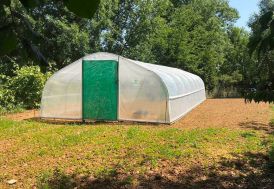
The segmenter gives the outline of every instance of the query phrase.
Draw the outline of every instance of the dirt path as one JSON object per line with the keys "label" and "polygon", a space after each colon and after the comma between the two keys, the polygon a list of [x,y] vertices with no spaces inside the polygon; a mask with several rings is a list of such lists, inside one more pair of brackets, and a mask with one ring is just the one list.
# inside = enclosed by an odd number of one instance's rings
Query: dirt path
{"label": "dirt path", "polygon": [[7,118],[12,120],[19,121],[25,120],[37,117],[39,117],[39,111],[37,110],[28,110],[20,113],[10,114],[9,114],[5,116]]}

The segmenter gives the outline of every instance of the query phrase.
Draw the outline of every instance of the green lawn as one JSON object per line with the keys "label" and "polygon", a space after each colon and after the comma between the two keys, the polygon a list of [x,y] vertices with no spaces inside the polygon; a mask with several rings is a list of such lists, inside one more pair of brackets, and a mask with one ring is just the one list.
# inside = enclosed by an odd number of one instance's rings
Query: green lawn
{"label": "green lawn", "polygon": [[[255,166],[252,161],[262,161],[265,165],[266,154],[274,140],[273,135],[269,135],[262,131],[258,130],[219,128],[191,129],[176,129],[169,126],[107,125],[102,124],[85,126],[76,124],[60,125],[42,123],[35,121],[28,121],[16,122],[0,118],[0,187],[7,187],[6,180],[13,179],[18,180],[17,187],[30,188],[35,185],[41,188],[72,188],[77,187],[88,188],[90,183],[95,182],[93,186],[101,187],[108,185],[115,187],[125,186],[150,185],[150,180],[156,179],[164,180],[170,175],[176,180],[172,183],[162,183],[169,187],[194,178],[188,178],[188,173],[197,166],[201,168],[201,175],[210,178],[212,173],[217,174],[219,170],[233,169],[238,178],[245,178],[244,173],[248,179],[250,173],[234,164],[234,160],[241,160],[244,166],[252,167],[259,171],[263,171],[262,165]],[[198,183],[192,186],[211,186],[208,178],[206,183]],[[179,174],[182,179],[178,181]]]}

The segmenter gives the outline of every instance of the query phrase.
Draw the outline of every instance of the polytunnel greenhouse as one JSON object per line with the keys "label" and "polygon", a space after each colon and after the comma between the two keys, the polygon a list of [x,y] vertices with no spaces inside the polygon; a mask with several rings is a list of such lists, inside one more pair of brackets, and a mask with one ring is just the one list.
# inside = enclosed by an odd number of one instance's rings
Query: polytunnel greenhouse
{"label": "polytunnel greenhouse", "polygon": [[117,121],[133,121],[144,122],[171,123],[182,117],[206,99],[204,83],[200,77],[185,71],[179,69],[152,64],[145,63],[125,58],[114,54],[106,53],[96,53],[86,56],[67,66],[57,72],[47,81],[42,95],[41,110],[41,117],[44,118],[92,120]]}

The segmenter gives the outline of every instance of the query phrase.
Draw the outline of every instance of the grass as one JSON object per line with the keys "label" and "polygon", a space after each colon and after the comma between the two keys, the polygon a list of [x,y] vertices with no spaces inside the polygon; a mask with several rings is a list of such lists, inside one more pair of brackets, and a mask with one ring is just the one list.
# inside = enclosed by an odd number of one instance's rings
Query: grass
{"label": "grass", "polygon": [[[74,188],[82,180],[88,179],[89,175],[109,181],[102,186],[110,184],[111,178],[115,178],[115,187],[128,185],[133,186],[139,181],[136,177],[146,177],[150,171],[159,172],[159,170],[190,169],[197,165],[201,165],[206,173],[210,172],[208,167],[218,167],[223,160],[225,165],[237,168],[238,164],[231,166],[231,160],[236,157],[240,157],[245,163],[254,161],[253,156],[245,154],[266,154],[274,140],[274,135],[266,135],[263,131],[247,129],[211,128],[190,129],[186,130],[173,128],[165,126],[157,126],[153,127],[133,125],[129,126],[125,125],[90,125],[86,126],[80,125],[57,125],[28,121],[17,122],[0,118],[0,185],[5,186],[4,181],[14,178],[19,179],[21,184],[20,187],[27,188],[34,185],[40,188]],[[84,175],[80,179],[78,175]],[[273,125],[274,119],[271,122]],[[102,187],[100,184],[98,188]],[[273,105],[272,109],[274,113]]]}
{"label": "grass", "polygon": [[162,158],[171,159],[189,156],[199,155],[201,152],[205,154],[211,154],[206,149],[217,148],[226,145],[226,148],[235,142],[242,142],[237,144],[237,149],[243,151],[251,149],[257,150],[259,148],[264,146],[259,145],[260,139],[260,133],[253,131],[234,131],[227,129],[218,129],[214,128],[200,129],[195,129],[187,131],[170,128],[151,128],[139,126],[124,127],[118,126],[81,126],[77,125],[67,126],[62,126],[43,124],[38,124],[34,122],[30,123],[26,122],[22,123],[5,120],[0,120],[0,140],[8,139],[16,143],[14,150],[18,151],[23,147],[28,149],[31,154],[26,154],[28,158],[33,159],[43,156],[59,156],[63,154],[65,150],[76,147],[91,146],[94,153],[104,157],[113,154],[121,155],[124,150],[125,155],[134,157],[142,155],[145,155],[153,159],[158,159]]}

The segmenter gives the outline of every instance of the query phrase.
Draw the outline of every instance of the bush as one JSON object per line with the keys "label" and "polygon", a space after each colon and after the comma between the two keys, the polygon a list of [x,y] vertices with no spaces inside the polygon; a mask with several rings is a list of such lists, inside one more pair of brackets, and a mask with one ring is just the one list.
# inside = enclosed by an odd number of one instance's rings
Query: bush
{"label": "bush", "polygon": [[16,107],[22,107],[28,109],[34,108],[38,108],[40,103],[43,88],[46,81],[50,74],[43,74],[38,66],[25,66],[15,71],[15,77],[7,77],[5,82],[0,90],[0,104],[3,109],[10,110]]}
{"label": "bush", "polygon": [[3,115],[7,113],[14,113],[23,111],[24,108],[23,107],[21,104],[16,104],[15,99],[15,98],[12,91],[8,89],[2,88],[0,88],[0,115]]}

